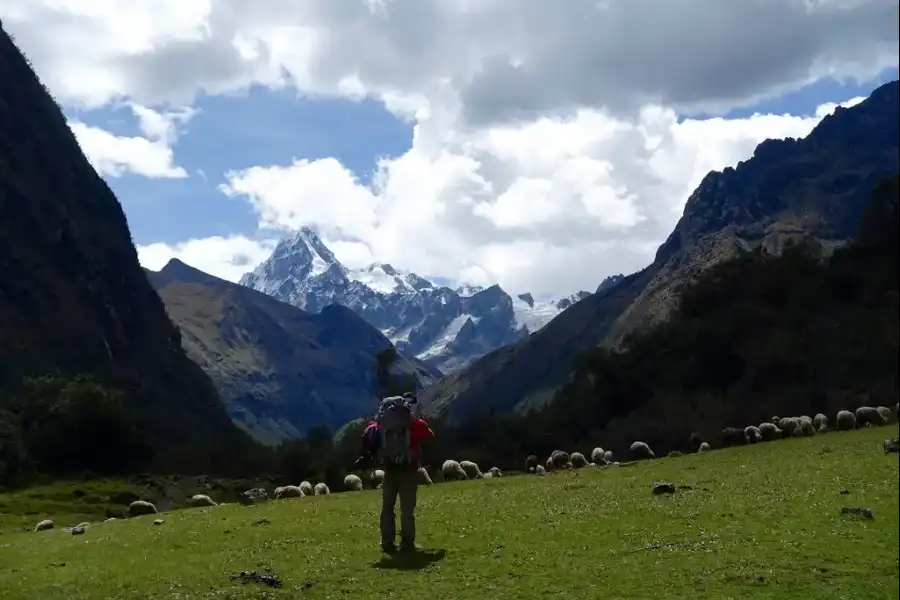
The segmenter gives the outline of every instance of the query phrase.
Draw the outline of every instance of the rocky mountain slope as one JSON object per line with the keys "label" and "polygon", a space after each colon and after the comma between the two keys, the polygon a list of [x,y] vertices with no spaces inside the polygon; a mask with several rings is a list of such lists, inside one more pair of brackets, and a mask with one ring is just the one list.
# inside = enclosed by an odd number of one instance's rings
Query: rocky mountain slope
{"label": "rocky mountain slope", "polygon": [[767,140],[756,147],[753,157],[732,168],[708,174],[686,203],[682,218],[647,268],[628,276],[574,305],[533,336],[484,356],[464,370],[445,378],[422,396],[421,406],[425,414],[445,416],[450,424],[458,424],[481,410],[522,410],[546,403],[568,378],[575,355],[595,345],[615,346],[628,332],[662,321],[676,304],[679,284],[721,261],[760,246],[777,254],[789,240],[804,238],[815,240],[826,254],[852,237],[858,217],[878,180],[898,170],[898,138],[900,134],[898,84],[895,80],[878,88],[862,103],[827,116],[805,139]]}
{"label": "rocky mountain slope", "polygon": [[[181,329],[183,345],[188,355],[212,378],[232,419],[258,440],[270,444],[301,436],[313,426],[324,425],[334,430],[350,420],[370,413],[377,397],[376,355],[390,346],[390,342],[379,332],[351,310],[339,305],[329,305],[317,314],[307,312],[251,289],[219,279],[173,259],[159,272],[146,272],[165,304],[169,316]],[[392,367],[394,376],[412,376],[420,388],[435,381],[441,374],[435,369],[401,355]]]}
{"label": "rocky mountain slope", "polygon": [[375,264],[354,271],[341,264],[313,230],[303,228],[279,243],[271,257],[241,279],[241,284],[308,311],[317,313],[330,304],[339,304],[350,308],[386,335],[403,354],[414,356],[446,373],[458,370],[489,351],[517,341],[537,331],[563,310],[589,294],[585,292],[554,301],[536,300],[530,293],[512,297],[497,285],[486,288],[466,286],[455,289],[437,285],[413,273],[403,273],[387,264]]}
{"label": "rocky mountain slope", "polygon": [[183,469],[209,468],[215,454],[251,441],[231,423],[208,377],[184,354],[177,330],[167,318],[162,302],[149,284],[139,264],[124,213],[115,196],[85,158],[62,113],[13,42],[0,25],[0,259],[0,408],[20,387],[24,378],[58,371],[63,377],[83,373],[125,393],[126,407],[141,419],[159,456],[177,457],[189,451],[195,462],[178,459]]}

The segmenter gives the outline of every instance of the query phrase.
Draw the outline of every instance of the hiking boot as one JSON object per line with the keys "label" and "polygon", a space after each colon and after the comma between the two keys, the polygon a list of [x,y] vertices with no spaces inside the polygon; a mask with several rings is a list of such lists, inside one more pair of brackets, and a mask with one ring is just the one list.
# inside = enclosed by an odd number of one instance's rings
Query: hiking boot
{"label": "hiking boot", "polygon": [[393,554],[397,552],[397,546],[393,543],[386,544],[382,543],[381,546],[382,551],[387,554]]}
{"label": "hiking boot", "polygon": [[402,552],[414,552],[419,551],[423,548],[416,543],[409,541],[402,541],[398,549]]}

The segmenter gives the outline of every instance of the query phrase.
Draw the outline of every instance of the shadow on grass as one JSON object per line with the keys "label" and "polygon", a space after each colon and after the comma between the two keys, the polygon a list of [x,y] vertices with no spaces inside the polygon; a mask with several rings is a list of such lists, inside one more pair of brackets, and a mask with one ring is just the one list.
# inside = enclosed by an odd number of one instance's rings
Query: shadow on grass
{"label": "shadow on grass", "polygon": [[434,549],[432,550],[420,550],[408,552],[399,552],[395,554],[384,556],[372,565],[374,568],[381,569],[408,570],[421,570],[444,559],[446,555],[447,551],[443,549]]}

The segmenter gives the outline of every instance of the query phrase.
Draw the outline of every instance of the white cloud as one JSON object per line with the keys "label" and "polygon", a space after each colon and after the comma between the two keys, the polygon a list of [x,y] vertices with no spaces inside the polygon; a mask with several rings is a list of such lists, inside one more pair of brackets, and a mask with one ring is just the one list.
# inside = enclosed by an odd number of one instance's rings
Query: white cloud
{"label": "white cloud", "polygon": [[[391,111],[414,124],[413,148],[401,156],[382,160],[368,187],[336,159],[297,159],[228,172],[224,193],[251,201],[263,227],[320,226],[337,255],[352,266],[375,259],[413,270],[483,283],[499,280],[508,290],[559,293],[594,287],[607,274],[643,268],[674,225],[690,192],[707,172],[747,158],[762,139],[804,136],[835,104],[824,104],[813,116],[755,115],[744,119],[677,120],[676,114],[701,110],[717,115],[826,77],[867,79],[898,62],[897,0],[606,0],[568,0],[556,3],[532,0],[272,0],[256,4],[229,0],[5,0],[0,14],[51,90],[63,102],[94,106],[123,99],[141,106],[184,105],[201,92],[216,94],[256,84],[273,87],[292,85],[304,95],[375,96]],[[230,266],[228,244],[247,250],[252,241],[238,237],[195,240],[177,248],[150,245],[141,256],[184,256],[185,261],[231,279],[241,274]],[[155,149],[169,150],[180,118],[135,111]],[[144,171],[176,172],[170,157],[159,160]],[[125,153],[94,151],[112,161]]]}
{"label": "white cloud", "polygon": [[140,128],[146,137],[132,136],[117,136],[101,128],[94,127],[73,120],[69,124],[81,148],[99,174],[116,178],[127,172],[151,178],[179,179],[188,177],[188,173],[181,167],[174,164],[174,154],[171,146],[176,138],[176,128],[189,120],[195,111],[189,108],[163,113],[133,103],[129,106],[138,119]]}
{"label": "white cloud", "polygon": [[809,116],[757,114],[741,119],[678,120],[672,109],[645,108],[637,121],[622,121],[598,111],[583,110],[569,118],[545,118],[526,124],[472,129],[452,128],[456,139],[433,144],[427,119],[419,123],[413,148],[401,157],[382,161],[371,186],[364,186],[335,160],[298,161],[282,166],[257,167],[227,174],[226,193],[248,198],[267,227],[318,226],[325,236],[358,238],[362,242],[331,244],[336,255],[351,267],[376,259],[412,270],[480,283],[498,281],[510,291],[560,294],[593,287],[607,274],[638,270],[651,261],[656,248],[673,228],[690,193],[710,170],[720,170],[750,156],[758,143],[767,138],[803,137],[837,105],[832,104]]}
{"label": "white cloud", "polygon": [[63,101],[99,105],[110,99],[129,97],[148,106],[167,99],[182,103],[201,90],[214,93],[258,83],[279,86],[291,81],[305,92],[359,95],[366,92],[389,97],[393,106],[407,112],[421,100],[448,92],[460,99],[468,121],[481,122],[543,115],[563,109],[603,105],[629,114],[642,105],[659,103],[679,109],[720,109],[755,100],[824,76],[867,77],[898,61],[897,0],[666,0],[569,0],[553,3],[537,0],[394,0],[375,3],[358,0],[273,0],[251,3],[240,0],[4,0],[0,13],[5,27],[17,36],[50,88]]}
{"label": "white cloud", "polygon": [[197,239],[175,244],[157,243],[137,246],[139,261],[146,268],[156,271],[162,269],[169,260],[176,258],[202,271],[229,281],[236,282],[243,274],[262,261],[274,250],[274,243],[261,242],[242,236],[233,236],[223,237],[218,236],[209,238]]}

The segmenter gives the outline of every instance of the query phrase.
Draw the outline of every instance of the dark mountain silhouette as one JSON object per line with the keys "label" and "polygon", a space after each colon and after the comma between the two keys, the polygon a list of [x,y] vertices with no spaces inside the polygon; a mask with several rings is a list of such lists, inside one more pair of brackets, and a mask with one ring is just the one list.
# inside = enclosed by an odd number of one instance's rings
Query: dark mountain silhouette
{"label": "dark mountain silhouette", "polygon": [[165,307],[141,270],[125,216],[116,198],[84,156],[62,112],[0,24],[0,261],[0,409],[19,393],[25,378],[56,372],[63,376],[90,375],[107,387],[123,392],[126,408],[138,419],[156,453],[157,464],[176,464],[181,470],[227,468],[224,453],[237,452],[252,440],[231,423],[208,376],[184,354],[179,333],[166,316]]}
{"label": "dark mountain silhouette", "polygon": [[810,239],[827,255],[853,237],[855,225],[878,180],[898,171],[900,124],[898,120],[898,81],[879,86],[864,102],[850,108],[838,108],[803,139],[768,140],[758,145],[753,157],[721,172],[710,172],[688,200],[677,227],[659,249],[652,264],[573,305],[537,333],[517,343],[485,355],[464,370],[446,377],[422,395],[422,408],[427,414],[443,416],[448,424],[458,424],[476,413],[520,410],[544,405],[570,377],[576,355],[595,346],[616,347],[627,334],[662,322],[677,304],[679,287],[712,266],[760,247],[771,253],[779,254],[789,240]]}

